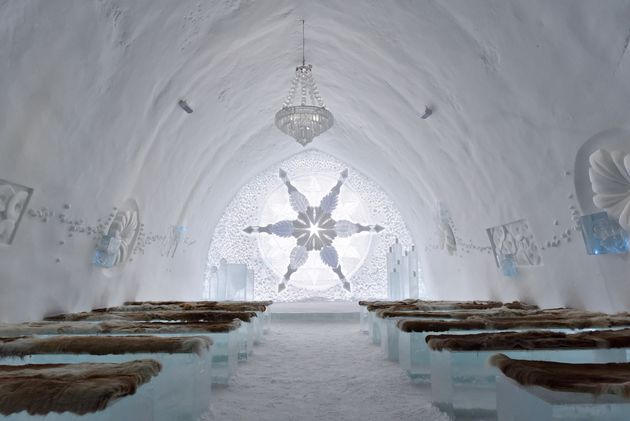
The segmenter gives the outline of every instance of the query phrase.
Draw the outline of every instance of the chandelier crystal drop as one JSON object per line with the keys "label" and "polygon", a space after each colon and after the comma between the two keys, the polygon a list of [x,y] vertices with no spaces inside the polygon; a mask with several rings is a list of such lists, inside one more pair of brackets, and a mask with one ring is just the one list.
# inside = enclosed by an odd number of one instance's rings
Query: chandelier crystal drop
{"label": "chandelier crystal drop", "polygon": [[[302,65],[297,67],[287,98],[282,105],[282,109],[277,112],[275,118],[275,124],[284,133],[292,137],[304,147],[315,138],[333,126],[334,120],[332,113],[326,109],[312,74],[312,65],[306,65],[304,53],[304,22],[302,19],[303,50]],[[294,105],[295,98],[298,91],[301,98],[299,105]]]}

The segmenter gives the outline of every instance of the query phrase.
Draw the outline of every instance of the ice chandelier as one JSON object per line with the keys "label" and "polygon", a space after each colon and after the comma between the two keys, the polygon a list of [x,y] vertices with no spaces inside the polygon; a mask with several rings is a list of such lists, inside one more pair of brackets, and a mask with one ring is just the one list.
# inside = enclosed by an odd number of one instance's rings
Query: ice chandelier
{"label": "ice chandelier", "polygon": [[[314,138],[332,127],[334,123],[333,115],[325,107],[312,74],[312,65],[306,65],[304,51],[304,20],[302,20],[303,51],[302,65],[298,66],[287,97],[283,104],[282,109],[277,112],[275,118],[275,124],[284,133],[292,137],[303,146],[311,142]],[[300,88],[301,98],[300,105],[293,105],[296,92]],[[311,105],[307,105],[307,95],[310,100]]]}
{"label": "ice chandelier", "polygon": [[341,267],[337,250],[332,244],[335,237],[348,237],[361,232],[381,232],[384,228],[379,225],[366,226],[346,220],[335,221],[332,217],[332,213],[337,207],[340,190],[348,176],[348,169],[342,171],[336,185],[321,200],[319,206],[311,206],[306,196],[302,193],[291,183],[286,172],[280,168],[279,176],[287,187],[291,207],[298,214],[296,220],[284,220],[263,227],[255,226],[249,226],[243,230],[248,234],[255,233],[263,233],[276,235],[280,237],[295,237],[297,244],[291,252],[289,265],[283,279],[278,286],[278,293],[285,289],[290,278],[299,268],[306,263],[310,251],[319,251],[320,257],[324,264],[330,267],[338,277],[344,289],[351,291],[350,283],[346,279]]}

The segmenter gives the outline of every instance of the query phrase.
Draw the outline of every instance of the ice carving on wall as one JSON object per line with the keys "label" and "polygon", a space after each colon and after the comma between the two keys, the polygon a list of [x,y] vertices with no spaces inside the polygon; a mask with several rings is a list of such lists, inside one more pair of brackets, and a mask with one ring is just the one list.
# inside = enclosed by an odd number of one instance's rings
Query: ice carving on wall
{"label": "ice carving on wall", "polygon": [[133,251],[137,239],[140,231],[140,223],[138,207],[135,201],[130,200],[117,212],[106,234],[102,235],[97,244],[96,251],[93,258],[93,263],[97,266],[108,268],[119,266],[126,262]]}
{"label": "ice carving on wall", "polygon": [[336,274],[344,289],[350,291],[350,284],[343,273],[338,253],[332,242],[337,237],[349,237],[360,232],[380,232],[384,228],[378,225],[363,225],[345,220],[334,221],[332,214],[337,207],[340,190],[348,176],[348,169],[342,171],[336,184],[321,200],[319,206],[311,206],[306,196],[297,189],[291,182],[286,172],[280,168],[279,176],[287,188],[289,196],[289,202],[293,210],[298,214],[296,220],[286,220],[263,226],[249,226],[243,230],[248,234],[255,233],[262,233],[271,234],[281,237],[294,237],[297,242],[290,255],[290,261],[283,279],[278,286],[278,292],[284,291],[291,277],[298,269],[306,263],[310,251],[319,251],[321,260]]}
{"label": "ice carving on wall", "polygon": [[589,158],[590,166],[589,173],[592,189],[595,194],[593,201],[598,208],[606,211],[612,217],[616,218],[623,229],[630,232],[630,154],[618,151],[609,152],[603,149],[599,149],[591,154]]}
{"label": "ice carving on wall", "polygon": [[23,186],[0,179],[0,244],[5,244],[10,245],[15,237],[19,224],[30,199],[33,190]]}
{"label": "ice carving on wall", "polygon": [[501,262],[504,261],[506,256],[511,255],[513,260],[517,266],[536,266],[542,264],[542,258],[538,244],[537,244],[526,220],[522,219],[517,221],[487,229],[487,231],[495,257],[497,267],[501,268]]}
{"label": "ice carving on wall", "polygon": [[441,247],[445,250],[451,255],[453,255],[456,253],[457,249],[455,237],[452,229],[448,221],[441,221],[439,224],[439,228],[441,240]]}

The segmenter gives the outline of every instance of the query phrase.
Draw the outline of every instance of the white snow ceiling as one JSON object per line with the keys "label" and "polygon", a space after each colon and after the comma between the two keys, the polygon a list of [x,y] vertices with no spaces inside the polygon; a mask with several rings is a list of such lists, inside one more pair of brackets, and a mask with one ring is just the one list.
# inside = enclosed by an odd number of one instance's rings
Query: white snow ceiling
{"label": "white snow ceiling", "polygon": [[[428,246],[435,242],[435,208],[438,201],[448,208],[461,243],[489,246],[485,228],[525,218],[541,246],[572,224],[568,206],[576,204],[574,178],[577,150],[592,137],[603,138],[629,149],[630,63],[630,4],[625,0],[583,0],[317,1],[25,0],[0,3],[0,178],[35,189],[29,207],[60,210],[63,203],[73,204],[69,214],[93,222],[130,198],[137,201],[147,231],[163,234],[170,225],[186,225],[194,243],[174,258],[165,257],[158,243],[148,247],[116,277],[106,277],[89,262],[95,246],[91,236],[67,237],[67,226],[25,217],[12,245],[0,248],[0,320],[32,319],[49,312],[109,304],[128,298],[200,298],[208,239],[219,216],[238,188],[262,170],[300,151],[301,146],[275,129],[272,119],[288,90],[295,66],[301,61],[300,19],[306,19],[306,53],[325,102],[336,118],[335,126],[313,142],[313,146],[352,165],[381,185],[399,207],[423,255],[424,275],[436,298],[520,298],[544,305],[571,305],[605,309],[630,308],[629,258],[616,256],[586,257],[579,233],[571,241],[543,250],[543,266],[523,269],[517,280],[502,277],[488,253],[459,251],[454,257]],[[187,115],[176,103],[184,98],[195,112]],[[420,118],[426,103],[435,108],[427,121]]]}

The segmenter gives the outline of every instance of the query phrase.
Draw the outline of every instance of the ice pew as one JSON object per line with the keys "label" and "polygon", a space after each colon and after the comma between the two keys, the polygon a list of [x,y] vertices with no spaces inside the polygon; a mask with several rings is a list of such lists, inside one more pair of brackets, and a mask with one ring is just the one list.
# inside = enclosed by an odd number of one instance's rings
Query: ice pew
{"label": "ice pew", "polygon": [[86,322],[54,322],[50,321],[9,324],[0,324],[0,337],[8,337],[37,335],[41,336],[62,335],[157,335],[169,337],[176,336],[204,336],[212,339],[212,384],[227,384],[236,371],[238,360],[239,343],[240,339],[237,332],[241,325],[239,319],[224,323],[209,323],[205,322],[191,323],[140,322],[118,321]]}
{"label": "ice pew", "polygon": [[630,363],[582,364],[542,361],[525,361],[511,358],[499,353],[491,358],[490,363],[502,372],[497,379],[497,414],[499,420],[522,421],[575,421],[582,420],[627,421],[630,413]]}
{"label": "ice pew", "polygon": [[257,301],[249,302],[227,301],[220,302],[216,301],[182,302],[184,301],[150,301],[148,302],[127,302],[121,306],[97,309],[92,311],[107,311],[111,312],[134,311],[155,311],[159,310],[176,311],[199,310],[247,311],[252,311],[256,312],[257,318],[252,321],[256,333],[255,342],[257,343],[262,341],[262,335],[270,330],[270,310],[272,301]]}
{"label": "ice pew", "polygon": [[246,361],[249,356],[253,353],[253,347],[256,336],[256,330],[254,326],[254,320],[256,320],[256,312],[252,311],[195,310],[169,311],[164,310],[152,311],[148,310],[144,311],[124,311],[120,312],[101,310],[87,312],[63,314],[45,317],[44,321],[108,321],[115,320],[151,322],[156,321],[198,322],[202,321],[207,322],[223,323],[238,319],[246,323],[241,326],[238,332],[241,339],[239,349],[239,361]]}
{"label": "ice pew", "polygon": [[397,320],[397,326],[400,330],[399,339],[399,362],[402,368],[414,382],[430,382],[430,356],[425,337],[434,334],[448,333],[457,334],[486,333],[490,331],[530,330],[546,330],[563,332],[585,330],[630,327],[630,317],[624,314],[620,316],[613,315],[597,317],[544,319],[536,318],[529,320],[525,317],[511,318],[473,318],[462,320],[403,319]]}
{"label": "ice pew", "polygon": [[26,363],[33,364],[81,363],[120,363],[135,359],[151,359],[159,362],[162,366],[161,374],[145,389],[153,400],[155,419],[168,420],[192,419],[201,416],[209,407],[211,396],[212,341],[208,337],[200,336],[169,337],[149,336],[76,336],[23,337],[0,338],[0,364],[13,365]]}
{"label": "ice pew", "polygon": [[380,328],[376,314],[379,310],[406,311],[418,311],[427,312],[432,311],[445,312],[449,312],[461,310],[468,310],[477,311],[501,308],[529,310],[538,308],[537,306],[521,303],[517,301],[510,303],[504,303],[496,301],[435,301],[413,300],[405,300],[401,302],[362,302],[366,304],[367,316],[366,320],[369,336],[374,344],[379,345],[381,336]]}
{"label": "ice pew", "polygon": [[153,402],[145,393],[149,382],[161,371],[161,364],[153,360],[137,360],[121,363],[45,364],[39,365],[0,365],[0,412],[5,420],[13,421],[30,420],[61,421],[84,420],[88,414],[90,420],[99,421],[114,421],[128,419],[143,421],[153,420]]}
{"label": "ice pew", "polygon": [[441,409],[450,412],[482,413],[496,410],[495,377],[498,371],[487,364],[488,359],[498,351],[512,358],[577,363],[608,362],[627,362],[627,354],[630,349],[630,328],[621,330],[587,331],[569,334],[564,332],[538,331],[481,333],[462,335],[429,335],[426,339],[430,356],[432,400]]}
{"label": "ice pew", "polygon": [[[431,309],[425,310],[418,310],[419,306],[401,308],[395,306],[378,309],[373,312],[373,322],[380,335],[380,346],[385,356],[391,361],[399,361],[399,335],[400,331],[396,326],[397,320],[405,318],[439,319],[443,320],[454,319],[465,319],[473,317],[513,317],[530,316],[543,313],[547,315],[568,311],[568,309],[559,309],[541,310],[536,307],[518,302],[504,303],[502,307],[496,307],[496,302],[492,302],[487,308],[482,308],[478,302],[471,302],[471,306],[476,307],[471,309],[464,309],[458,308],[452,309],[446,308],[442,310],[435,306]],[[443,303],[441,308],[446,307]]]}

